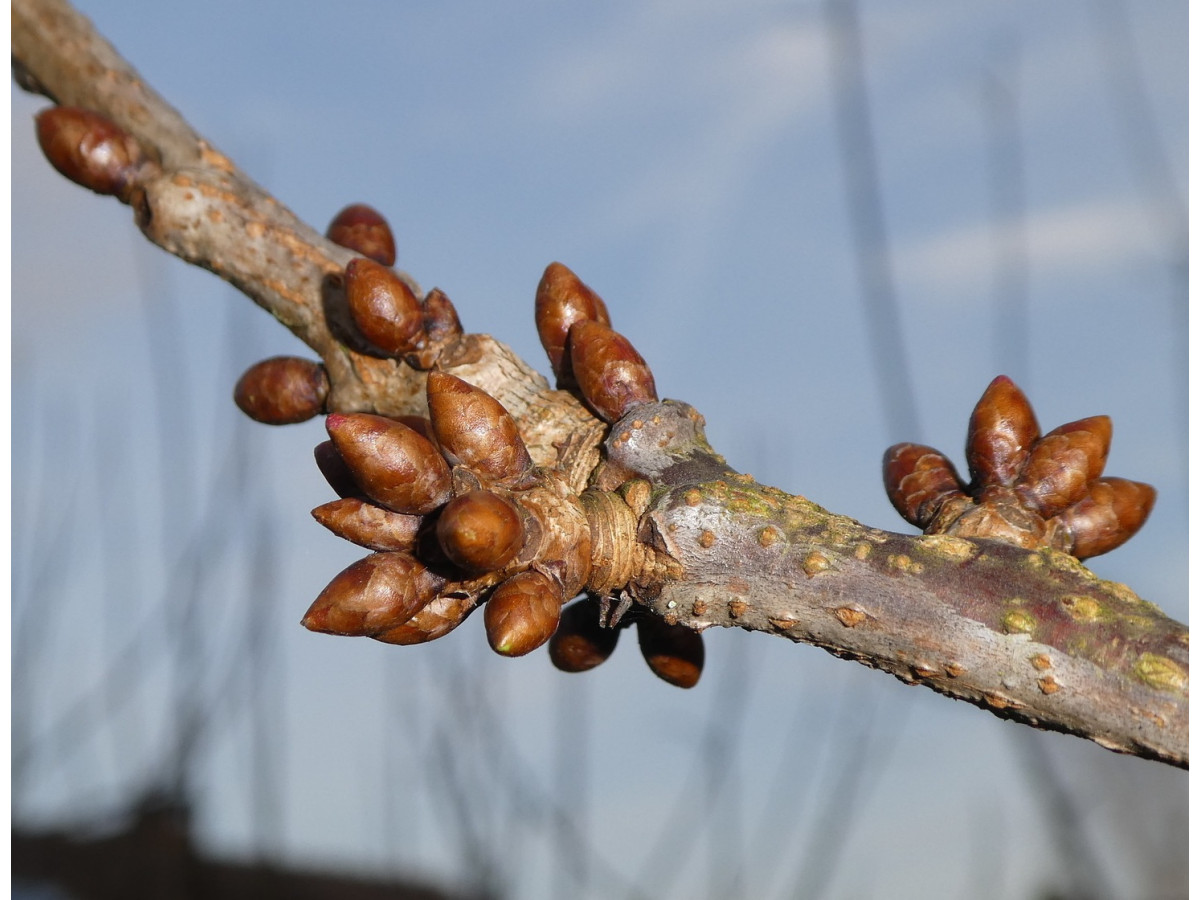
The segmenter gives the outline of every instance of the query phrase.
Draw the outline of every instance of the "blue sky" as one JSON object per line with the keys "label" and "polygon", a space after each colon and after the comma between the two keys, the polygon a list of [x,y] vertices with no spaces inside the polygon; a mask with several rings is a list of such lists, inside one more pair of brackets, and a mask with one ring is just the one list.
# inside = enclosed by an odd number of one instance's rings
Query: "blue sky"
{"label": "blue sky", "polygon": [[[903,530],[879,486],[879,457],[890,442],[919,439],[960,458],[967,415],[992,376],[1011,374],[1031,398],[1044,429],[1103,411],[1115,422],[1108,473],[1155,483],[1160,501],[1142,535],[1093,567],[1186,619],[1186,312],[1179,280],[1187,180],[1187,4],[862,2],[860,16],[878,174],[903,344],[915,389],[917,433],[893,433],[877,384],[852,248],[824,5],[811,3],[619,2],[600,4],[207,3],[94,2],[79,7],[196,127],[292,209],[319,228],[346,202],[370,201],[393,221],[402,268],[453,298],[468,330],[490,332],[546,371],[532,325],[532,293],[547,262],[564,261],[605,298],[615,323],[652,365],[661,394],[690,401],[707,416],[710,438],[738,469],[874,525]],[[287,750],[269,757],[279,801],[273,819],[246,798],[255,758],[245,706],[203,740],[194,772],[204,840],[226,853],[264,852],[379,871],[397,863],[449,880],[463,872],[463,851],[433,787],[391,793],[393,765],[412,773],[456,708],[440,691],[460,673],[496,714],[521,762],[553,788],[558,724],[574,712],[589,724],[585,788],[567,788],[597,853],[653,894],[724,884],[768,892],[794,883],[790,860],[812,858],[847,747],[868,747],[871,775],[861,784],[844,860],[831,868],[831,896],[949,896],[985,880],[1006,898],[1052,882],[1053,849],[1023,751],[1016,727],[804,647],[741,632],[711,635],[705,679],[689,694],[655,683],[630,645],[586,680],[558,675],[540,655],[512,663],[491,656],[474,621],[440,644],[411,650],[309,635],[295,625],[313,595],[357,554],[309,521],[308,510],[328,498],[308,452],[322,438],[319,422],[275,431],[242,422],[227,397],[238,374],[259,357],[302,351],[295,340],[207,273],[189,271],[140,240],[125,209],[58,180],[32,145],[31,114],[43,104],[13,89],[13,295],[14,474],[14,510],[28,509],[34,525],[14,531],[14,597],[53,596],[57,611],[29,675],[37,724],[110,660],[122,637],[158,629],[163,596],[181,596],[179,566],[200,558],[208,587],[193,649],[214,709],[247,603],[246,553],[269,551],[276,580],[262,595],[267,726]],[[163,750],[171,695],[165,646],[147,637],[137,716],[125,710],[17,797],[15,810],[49,821],[76,807],[103,813]],[[1096,847],[1131,846],[1114,815],[1122,802],[1145,831],[1153,802],[1089,793],[1097,779],[1136,783],[1161,805],[1186,777],[1052,736],[1040,743],[1091,818]],[[520,818],[475,758],[463,778],[478,780],[480,830],[509,840],[499,864],[520,896],[551,896],[553,828]],[[998,298],[1000,247],[1026,246],[1028,326],[998,346],[996,329],[1013,318]],[[698,826],[670,884],[646,851],[675,809]],[[990,181],[996,148],[1017,147],[1023,190],[996,201]],[[1146,856],[1128,849],[1104,857],[1112,885],[1133,884]],[[715,779],[696,754],[703,738],[725,749],[731,783]],[[228,540],[195,537],[210,514]],[[221,470],[230,439],[249,457]],[[1023,861],[992,870],[985,849]],[[457,720],[459,739],[492,740]]]}

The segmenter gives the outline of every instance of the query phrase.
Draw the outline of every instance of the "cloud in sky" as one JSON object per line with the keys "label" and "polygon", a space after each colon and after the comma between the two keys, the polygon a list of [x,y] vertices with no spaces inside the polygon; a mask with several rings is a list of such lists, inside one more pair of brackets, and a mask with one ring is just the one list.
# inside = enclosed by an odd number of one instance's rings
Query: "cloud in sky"
{"label": "cloud in sky", "polygon": [[912,296],[952,300],[989,277],[997,261],[997,249],[1019,238],[1028,249],[1028,260],[1032,271],[1042,279],[1085,274],[1095,275],[1098,271],[1160,261],[1161,243],[1148,231],[1145,204],[1138,198],[1096,198],[1035,210],[1021,220],[997,223],[989,219],[977,220],[900,243],[895,250],[896,269],[903,281],[925,290]]}

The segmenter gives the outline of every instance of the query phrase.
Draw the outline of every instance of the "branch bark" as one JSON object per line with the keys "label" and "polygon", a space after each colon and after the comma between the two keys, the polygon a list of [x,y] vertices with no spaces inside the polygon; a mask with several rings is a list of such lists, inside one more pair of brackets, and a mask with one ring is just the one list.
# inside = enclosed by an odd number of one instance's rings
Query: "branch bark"
{"label": "branch bark", "polygon": [[[674,559],[670,578],[626,586],[641,603],[668,621],[693,627],[736,626],[806,642],[1027,724],[1084,736],[1109,749],[1188,766],[1188,630],[1123,585],[1104,582],[1066,554],[942,536],[909,536],[873,529],[735,473],[707,445],[698,413],[674,401],[639,407],[608,429],[570,393],[556,390],[506,347],[487,335],[466,335],[438,365],[495,396],[516,419],[536,465],[552,466],[575,460],[568,482],[578,491],[615,471],[649,480],[654,495],[639,524],[638,538]],[[153,162],[139,178],[131,199],[138,228],[159,247],[230,282],[289,328],[321,357],[331,378],[330,410],[424,415],[426,374],[363,350],[352,337],[340,277],[353,252],[334,245],[286,209],[194,130],[64,0],[13,0],[12,61],[18,83],[59,103],[98,111],[131,134]]]}

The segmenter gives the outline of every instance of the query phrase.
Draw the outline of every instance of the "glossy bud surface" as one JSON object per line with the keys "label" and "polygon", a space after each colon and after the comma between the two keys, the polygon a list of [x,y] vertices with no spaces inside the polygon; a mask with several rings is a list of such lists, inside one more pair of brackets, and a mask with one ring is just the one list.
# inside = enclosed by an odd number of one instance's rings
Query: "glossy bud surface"
{"label": "glossy bud surface", "polygon": [[517,555],[524,541],[524,531],[520,516],[512,503],[496,494],[481,489],[453,498],[438,515],[437,534],[440,546],[452,563],[468,572],[478,574],[501,569]]}
{"label": "glossy bud surface", "polygon": [[293,424],[309,420],[323,411],[330,387],[324,366],[311,360],[288,356],[280,356],[261,361],[246,371],[239,380],[234,391],[235,404],[248,416],[261,423],[275,425]]}
{"label": "glossy bud surface", "polygon": [[427,397],[431,421],[438,445],[451,462],[464,465],[483,478],[510,484],[520,483],[532,469],[532,462],[513,418],[498,401],[487,393],[448,373],[433,371],[428,376]]}
{"label": "glossy bud surface", "polygon": [[653,376],[649,367],[626,338],[602,324],[592,321],[577,321],[571,328],[568,340],[574,376],[585,399],[602,418],[611,423],[617,421],[635,406],[658,400]]}
{"label": "glossy bud surface", "polygon": [[356,258],[348,263],[345,270],[345,292],[350,314],[359,330],[371,343],[389,355],[397,357],[420,348],[424,335],[424,315],[420,304],[410,287],[391,269],[370,259]]}
{"label": "glossy bud surface", "polygon": [[57,171],[69,179],[100,194],[114,195],[126,202],[138,169],[144,160],[138,144],[129,134],[105,117],[85,109],[72,107],[50,107],[36,116],[37,137],[44,154]]}
{"label": "glossy bud surface", "polygon": [[359,486],[370,499],[396,512],[419,515],[428,513],[450,499],[452,482],[449,467],[432,443],[402,423],[377,415],[355,413],[351,414],[333,414],[327,417],[326,426],[337,450]]}
{"label": "glossy bud surface", "polygon": [[485,607],[484,614],[485,628],[490,646],[499,654],[512,657],[525,655],[548,641],[558,626],[563,598],[561,586],[540,572],[526,571],[506,580],[494,590]]}
{"label": "glossy bud surface", "polygon": [[331,222],[326,233],[327,238],[336,244],[354,251],[384,266],[394,266],[396,259],[394,236],[387,221],[378,211],[366,204],[351,204],[340,211]]}
{"label": "glossy bud surface", "polygon": [[386,552],[373,554],[351,565],[337,576],[318,597],[304,617],[302,624],[311,631],[351,636],[370,635],[403,624],[435,597],[446,581],[435,575],[406,553]]}
{"label": "glossy bud surface", "polygon": [[651,669],[659,678],[681,688],[692,688],[698,681],[702,672],[705,654],[702,636],[697,632],[680,625],[671,625],[657,618],[638,619],[637,625],[639,645],[644,658]]}

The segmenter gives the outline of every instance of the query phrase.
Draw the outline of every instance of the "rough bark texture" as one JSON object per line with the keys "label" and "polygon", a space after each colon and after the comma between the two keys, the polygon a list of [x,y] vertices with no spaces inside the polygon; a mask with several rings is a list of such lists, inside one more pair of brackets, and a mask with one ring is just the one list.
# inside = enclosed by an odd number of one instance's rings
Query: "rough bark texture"
{"label": "rough bark texture", "polygon": [[[1078,734],[1112,749],[1186,766],[1188,757],[1188,631],[1122,585],[1102,581],[1066,554],[942,536],[906,536],[873,529],[735,473],[707,446],[698,413],[673,401],[639,406],[608,431],[572,394],[551,390],[545,379],[488,335],[468,335],[440,360],[440,367],[491,393],[513,414],[536,465],[567,465],[573,488],[637,475],[652,483],[653,496],[636,535],[678,563],[625,587],[666,620],[694,627],[737,626],[803,641],[1034,726]],[[319,354],[330,373],[330,410],[407,414],[424,412],[424,375],[399,362],[358,351],[348,336],[341,273],[352,255],[297,219],[190,128],[69,5],[58,0],[13,0],[12,43],[15,76],[22,85],[62,103],[99,111],[133,135],[156,165],[148,166],[130,198],[138,225],[151,241],[187,261],[215,272],[264,307]]]}

